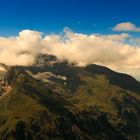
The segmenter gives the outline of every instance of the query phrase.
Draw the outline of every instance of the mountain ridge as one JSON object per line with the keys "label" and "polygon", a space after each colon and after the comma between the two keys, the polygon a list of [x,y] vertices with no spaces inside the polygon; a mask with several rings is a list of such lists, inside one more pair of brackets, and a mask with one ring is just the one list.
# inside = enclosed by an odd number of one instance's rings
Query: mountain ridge
{"label": "mountain ridge", "polygon": [[[10,66],[4,76],[4,80],[7,85],[11,87],[8,93],[0,101],[0,140],[48,140],[114,140],[138,140],[140,137],[140,95],[139,89],[140,87],[140,83],[132,77],[128,75],[115,72],[105,67],[93,64],[85,67],[78,67],[74,64],[70,64],[66,61],[56,61],[56,58],[51,56],[44,61],[44,57],[49,57],[44,55],[42,59],[40,57],[41,63],[38,62],[31,66]],[[50,61],[56,62],[54,64]],[[48,59],[47,63],[44,62]]]}

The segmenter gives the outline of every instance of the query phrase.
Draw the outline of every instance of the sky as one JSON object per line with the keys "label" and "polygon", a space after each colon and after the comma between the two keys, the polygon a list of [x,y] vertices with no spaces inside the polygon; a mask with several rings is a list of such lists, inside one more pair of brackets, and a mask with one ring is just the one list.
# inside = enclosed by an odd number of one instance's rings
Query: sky
{"label": "sky", "polygon": [[[110,29],[117,24],[123,22],[131,22],[140,27],[140,19],[139,21],[140,13],[139,9],[140,1],[138,0],[0,0],[0,35],[13,35],[18,34],[18,32],[24,29],[38,30],[42,32],[49,33],[53,32],[57,33],[62,31],[64,27],[68,27],[76,32],[80,32],[88,34],[95,33],[101,33],[105,34],[110,33],[115,33]],[[131,33],[137,36],[139,36],[139,33]]]}
{"label": "sky", "polygon": [[54,55],[60,60],[66,60],[79,66],[85,66],[91,64],[97,64],[105,66],[109,68],[118,72],[130,74],[140,81],[140,11],[140,0],[0,0],[0,62],[9,65],[32,65],[35,60],[37,55],[41,53]]}

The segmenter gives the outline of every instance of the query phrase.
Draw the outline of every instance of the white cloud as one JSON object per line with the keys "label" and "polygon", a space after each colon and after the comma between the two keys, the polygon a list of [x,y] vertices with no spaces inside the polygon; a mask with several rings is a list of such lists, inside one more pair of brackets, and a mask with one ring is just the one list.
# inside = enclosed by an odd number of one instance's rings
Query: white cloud
{"label": "white cloud", "polygon": [[10,65],[28,65],[33,63],[34,61],[35,55],[37,55],[38,54],[40,49],[41,49],[41,40],[42,42],[41,34],[42,33],[28,30],[24,30],[19,33],[19,36],[15,37],[11,37],[7,38],[3,37],[0,37],[0,62],[3,63]]}
{"label": "white cloud", "polygon": [[134,24],[130,22],[123,22],[125,23],[120,23],[116,25],[113,29],[115,31],[127,31],[140,32],[140,27],[138,27]]}
{"label": "white cloud", "polygon": [[[138,37],[137,39],[124,33],[120,34],[108,35],[103,35],[91,34],[91,35],[76,33],[67,29],[64,30],[64,35],[56,34],[47,35],[44,37],[42,37],[42,33],[35,31],[28,30],[24,30],[19,33],[19,36],[6,38],[7,37],[0,37],[0,63],[4,63],[10,65],[28,65],[33,64],[36,56],[40,53],[46,53],[51,54],[56,56],[60,59],[64,59],[70,62],[74,62],[80,65],[85,65],[94,63],[106,66],[112,69],[120,72],[124,72],[130,74],[134,76],[138,79],[140,79],[140,43],[138,43],[140,39]],[[131,43],[125,43],[129,41]]]}

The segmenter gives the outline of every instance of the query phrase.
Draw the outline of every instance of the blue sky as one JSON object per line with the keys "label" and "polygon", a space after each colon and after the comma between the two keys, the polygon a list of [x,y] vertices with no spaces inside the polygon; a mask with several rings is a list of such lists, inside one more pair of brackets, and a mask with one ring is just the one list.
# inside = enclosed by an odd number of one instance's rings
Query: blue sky
{"label": "blue sky", "polygon": [[[114,27],[115,25],[119,23],[128,21],[133,23],[138,26],[140,26],[140,10],[139,8],[140,4],[140,0],[0,0],[0,35],[13,35],[18,34],[19,31],[26,29],[36,30],[47,33],[57,32],[61,32],[64,27],[68,27],[76,32],[80,32],[88,34],[95,33],[99,33],[103,34],[114,33],[110,28]],[[133,34],[139,36],[139,32]]]}
{"label": "blue sky", "polygon": [[[43,52],[51,54],[68,61],[72,62],[76,62],[78,64],[90,64],[94,63],[104,65],[110,68],[119,72],[124,72],[133,75],[135,78],[140,79],[140,9],[140,0],[0,0],[0,62],[5,64],[12,65],[25,65],[32,64],[37,54]],[[66,26],[71,29],[66,32],[62,32]],[[19,55],[26,51],[30,52],[25,55]],[[56,33],[57,36],[53,36],[52,33]],[[41,31],[44,33],[42,37]],[[98,36],[95,34],[101,34]],[[70,57],[73,55],[75,57]]]}

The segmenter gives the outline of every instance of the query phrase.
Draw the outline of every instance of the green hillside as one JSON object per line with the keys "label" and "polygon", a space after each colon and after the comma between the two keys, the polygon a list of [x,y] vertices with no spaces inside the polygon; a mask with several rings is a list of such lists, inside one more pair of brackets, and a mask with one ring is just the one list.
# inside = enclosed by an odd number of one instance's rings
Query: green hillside
{"label": "green hillside", "polygon": [[9,69],[5,77],[5,80],[11,88],[0,97],[0,140],[128,140],[139,140],[140,138],[140,83],[130,76],[112,71],[107,68],[95,65],[90,65],[84,68],[71,65],[65,62],[47,66],[36,66],[36,65],[29,67],[13,67]]}

